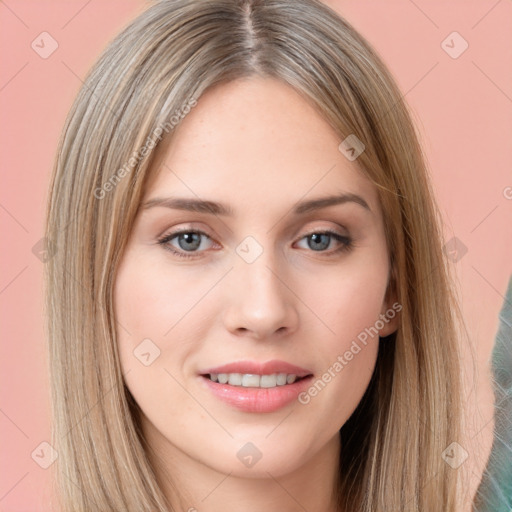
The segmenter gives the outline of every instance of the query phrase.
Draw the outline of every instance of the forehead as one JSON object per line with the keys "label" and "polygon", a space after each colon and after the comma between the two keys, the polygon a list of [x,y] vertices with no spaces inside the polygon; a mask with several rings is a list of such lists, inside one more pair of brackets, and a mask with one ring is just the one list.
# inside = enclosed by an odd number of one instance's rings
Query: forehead
{"label": "forehead", "polygon": [[197,104],[179,124],[160,159],[161,164],[146,194],[146,198],[168,194],[215,198],[233,206],[234,213],[249,207],[260,208],[264,205],[269,208],[272,204],[294,203],[301,199],[315,198],[321,195],[352,194],[363,196],[373,211],[378,211],[378,201],[375,187],[360,170],[356,161],[349,161],[339,149],[341,139],[310,103],[291,87],[275,79],[256,77],[218,85],[201,96]]}

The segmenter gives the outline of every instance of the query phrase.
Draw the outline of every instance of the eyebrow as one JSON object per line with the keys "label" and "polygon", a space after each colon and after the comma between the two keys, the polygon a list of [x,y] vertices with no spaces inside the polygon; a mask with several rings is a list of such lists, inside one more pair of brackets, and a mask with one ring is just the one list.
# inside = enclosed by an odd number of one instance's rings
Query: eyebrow
{"label": "eyebrow", "polygon": [[[157,206],[180,210],[224,216],[228,216],[232,217],[234,213],[233,209],[228,205],[217,202],[192,198],[186,198],[172,197],[162,198],[156,197],[145,202],[142,206],[144,210]],[[292,211],[293,215],[299,215],[336,205],[350,203],[354,203],[359,205],[371,213],[371,210],[368,204],[361,196],[350,193],[342,193],[344,194],[335,195],[299,202],[294,205]]]}

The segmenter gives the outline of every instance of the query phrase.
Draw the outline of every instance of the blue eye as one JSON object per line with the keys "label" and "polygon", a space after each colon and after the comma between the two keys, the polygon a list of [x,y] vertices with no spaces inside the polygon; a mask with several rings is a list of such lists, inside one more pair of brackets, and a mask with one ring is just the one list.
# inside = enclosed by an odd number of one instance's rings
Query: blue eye
{"label": "blue eye", "polygon": [[327,230],[329,231],[314,232],[302,238],[309,241],[308,246],[315,252],[323,252],[330,246],[333,239],[341,244],[339,248],[334,250],[330,254],[339,252],[343,250],[349,250],[352,246],[352,240],[347,236],[343,236],[336,232]]}
{"label": "blue eye", "polygon": [[[193,258],[199,256],[202,251],[197,250],[202,246],[202,236],[211,241],[211,239],[207,234],[198,230],[183,230],[168,234],[159,239],[158,242],[163,248],[180,257],[187,258]],[[349,251],[353,246],[353,241],[350,237],[342,235],[333,231],[328,230],[326,231],[319,231],[311,233],[301,238],[300,241],[305,239],[309,241],[308,246],[313,252],[326,253],[325,256],[329,257],[344,251]],[[330,245],[333,239],[339,244],[339,247],[332,251],[325,251]],[[170,243],[175,239],[178,241],[178,247]]]}
{"label": "blue eye", "polygon": [[[188,252],[197,252],[201,245],[201,237],[203,236],[209,239],[211,238],[204,232],[195,230],[184,230],[168,234],[158,240],[158,243],[162,245],[165,249],[181,257],[189,258],[195,255],[185,253]],[[181,250],[177,250],[169,243],[174,239],[178,239],[179,249]]]}

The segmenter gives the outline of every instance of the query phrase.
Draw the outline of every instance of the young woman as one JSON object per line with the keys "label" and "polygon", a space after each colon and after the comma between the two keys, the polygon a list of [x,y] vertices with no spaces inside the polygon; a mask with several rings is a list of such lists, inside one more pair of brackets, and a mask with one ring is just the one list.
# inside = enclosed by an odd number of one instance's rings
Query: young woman
{"label": "young woman", "polygon": [[361,35],[329,8],[314,0],[175,0],[156,3],[134,21],[110,44],[90,73],[68,117],[56,160],[47,213],[47,237],[55,246],[55,255],[47,264],[47,305],[54,422],[53,443],[58,452],[58,494],[64,511],[272,510],[345,511],[459,511],[461,494],[458,446],[461,417],[456,305],[442,253],[441,230],[421,148],[403,98],[384,64]]}

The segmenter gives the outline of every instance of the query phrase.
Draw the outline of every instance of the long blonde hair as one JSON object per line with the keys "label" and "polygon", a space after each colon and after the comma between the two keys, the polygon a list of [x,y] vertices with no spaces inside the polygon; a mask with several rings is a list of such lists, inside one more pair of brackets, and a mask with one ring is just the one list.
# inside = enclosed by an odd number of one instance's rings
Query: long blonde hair
{"label": "long blonde hair", "polygon": [[46,305],[53,422],[52,445],[58,450],[56,493],[65,512],[100,510],[133,511],[172,511],[159,486],[138,421],[138,407],[124,385],[116,341],[117,325],[112,302],[116,272],[149,177],[153,172],[161,128],[211,86],[252,75],[277,78],[297,90],[339,134],[340,142],[353,133],[366,145],[357,162],[363,172],[376,184],[382,207],[393,277],[389,287],[402,307],[398,330],[380,343],[376,369],[366,394],[349,421],[341,428],[342,452],[337,493],[340,509],[357,511],[455,511],[458,475],[441,457],[446,447],[459,439],[461,414],[458,347],[454,313],[457,309],[442,251],[440,217],[434,201],[424,157],[413,122],[401,94],[385,65],[364,38],[334,11],[316,0],[163,0],[151,6],[112,41],[88,75],[66,121],[56,159],[49,194],[45,235],[54,252],[46,264]]}

